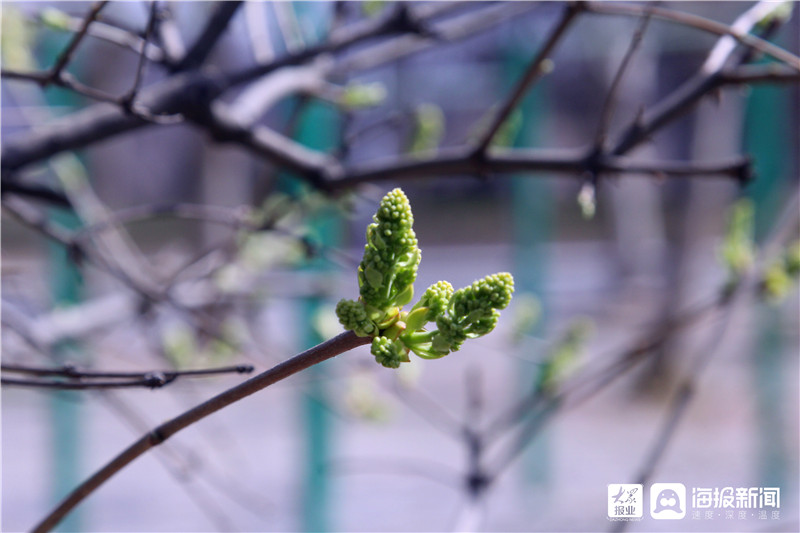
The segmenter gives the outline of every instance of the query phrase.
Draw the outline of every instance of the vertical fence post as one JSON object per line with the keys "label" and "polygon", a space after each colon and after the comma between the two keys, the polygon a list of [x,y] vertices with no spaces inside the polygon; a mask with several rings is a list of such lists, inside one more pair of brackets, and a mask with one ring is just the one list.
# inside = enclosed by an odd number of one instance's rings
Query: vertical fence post
{"label": "vertical fence post", "polygon": [[[529,176],[518,176],[511,179],[515,286],[518,294],[533,294],[542,303],[542,314],[532,334],[539,336],[544,334],[546,323],[544,287],[547,269],[547,245],[552,229],[554,206],[549,183]],[[540,130],[539,125],[544,115],[540,103],[543,97],[540,84],[521,102],[522,126],[514,142],[515,146],[535,146]],[[536,483],[545,483],[549,476],[548,443],[546,433],[534,441],[524,456],[525,472],[529,481]],[[506,59],[505,72],[507,85],[511,87],[518,79],[530,61],[531,51],[527,49],[517,49],[509,52]],[[528,391],[536,377],[531,375],[530,365],[523,362],[520,374],[525,381],[521,385]],[[535,344],[532,339],[524,338],[518,349],[523,352],[538,350],[540,345]]]}
{"label": "vertical fence post", "polygon": [[[785,375],[784,339],[781,330],[782,310],[774,305],[763,304],[756,307],[756,337],[752,357],[756,402],[756,427],[760,481],[765,486],[785,487],[789,480],[797,477],[787,475],[787,466],[792,464],[783,435],[786,435],[787,391],[784,381]],[[786,88],[761,86],[750,88],[745,123],[745,151],[753,156],[757,178],[747,189],[747,193],[755,203],[756,241],[762,241],[774,223],[783,197],[789,184],[788,176],[791,171],[788,167],[786,154],[792,153],[792,133],[786,111],[792,109]],[[788,300],[796,306],[796,295]]]}
{"label": "vertical fence post", "polygon": [[[52,395],[50,399],[52,465],[52,497],[54,502],[59,501],[75,487],[83,476],[81,465],[81,393],[74,391],[61,391]],[[82,281],[81,274],[65,247],[59,244],[51,244],[49,251],[51,270],[51,291],[54,307],[74,305],[80,301]],[[67,340],[59,343],[53,348],[53,358],[62,363],[77,363],[74,359],[80,348],[76,342]],[[82,530],[81,512],[73,512],[56,528],[61,531],[77,531]],[[74,215],[62,213],[54,213],[50,216],[53,221],[73,228],[78,226],[78,221]]]}
{"label": "vertical fence post", "polygon": [[[324,375],[325,363],[308,369],[309,383],[306,388],[302,406],[306,436],[306,453],[304,461],[305,470],[302,499],[302,527],[305,532],[320,532],[330,530],[329,495],[329,477],[325,468],[330,455],[332,419],[327,404],[327,391],[324,380],[318,379]],[[338,139],[339,123],[338,111],[319,102],[312,102],[305,109],[299,123],[297,140],[308,147],[323,151],[330,149]],[[309,229],[316,243],[324,247],[337,246],[340,242],[342,221],[333,208],[329,207],[309,221]],[[303,349],[315,345],[323,340],[313,326],[314,317],[326,300],[323,295],[312,295],[302,301],[299,332]],[[330,265],[322,258],[317,257],[310,261],[307,269],[320,274],[330,270]]]}
{"label": "vertical fence post", "polygon": [[[81,436],[83,428],[81,413],[81,393],[74,391],[61,391],[52,395],[50,399],[51,433],[51,459],[52,463],[51,496],[53,503],[58,502],[80,482],[84,474],[81,467]],[[50,291],[54,309],[80,303],[83,283],[83,275],[65,246],[51,242],[48,246]],[[78,342],[64,339],[52,348],[53,360],[62,363],[84,363],[86,356]],[[75,106],[80,98],[73,93],[61,89],[43,92],[41,98],[51,107]],[[55,209],[48,213],[51,221],[66,228],[75,229],[81,225],[77,214]],[[38,62],[45,65],[51,64],[62,49],[63,42],[46,38]],[[82,529],[82,514],[80,510],[69,514],[56,528],[57,531],[78,531]],[[57,165],[51,165],[50,170],[55,175],[60,171]]]}

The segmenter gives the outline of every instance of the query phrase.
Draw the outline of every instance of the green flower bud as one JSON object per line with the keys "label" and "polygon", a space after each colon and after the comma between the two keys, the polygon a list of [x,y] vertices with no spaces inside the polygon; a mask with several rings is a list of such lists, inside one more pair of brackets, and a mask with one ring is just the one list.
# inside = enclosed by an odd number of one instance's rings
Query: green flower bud
{"label": "green flower bud", "polygon": [[359,286],[362,300],[367,304],[375,308],[382,309],[407,303],[413,293],[409,291],[415,281],[421,257],[416,236],[412,228],[413,222],[413,215],[407,198],[400,188],[396,188],[388,193],[382,200],[372,223],[367,228],[367,241],[362,261],[358,271]]}
{"label": "green flower bud", "polygon": [[462,327],[458,324],[449,316],[441,316],[436,318],[437,331],[432,340],[432,350],[436,352],[443,352],[458,351],[463,343],[468,338]]}
{"label": "green flower bud", "polygon": [[434,321],[438,316],[443,314],[449,306],[454,290],[451,284],[446,281],[439,281],[428,288],[418,303],[414,305],[414,310],[424,307],[428,309],[425,315],[426,321]]}
{"label": "green flower bud", "polygon": [[513,277],[508,273],[497,273],[474,282],[470,286],[458,290],[453,295],[446,313],[442,313],[435,318],[437,330],[432,339],[431,350],[438,353],[458,350],[466,339],[480,337],[492,331],[498,322],[500,314],[498,310],[506,307],[510,302],[514,289]]}
{"label": "green flower bud", "polygon": [[408,351],[400,340],[393,340],[386,337],[375,337],[372,342],[371,353],[375,356],[376,362],[387,368],[398,368],[402,362],[409,362]]}
{"label": "green flower bud", "polygon": [[487,276],[481,280],[477,280],[470,285],[455,292],[452,299],[455,316],[461,318],[467,317],[475,311],[480,311],[487,315],[491,314],[491,309],[504,309],[510,302],[514,289],[514,281],[510,273],[505,272]]}
{"label": "green flower bud", "polygon": [[[485,335],[494,329],[500,316],[499,310],[509,305],[514,289],[513,277],[508,273],[497,273],[476,281],[472,285],[454,292],[452,285],[445,281],[440,281],[429,287],[410,311],[403,311],[402,307],[411,302],[421,254],[413,228],[413,217],[407,197],[398,187],[385,195],[366,232],[366,243],[363,257],[358,269],[360,300],[341,300],[335,309],[341,325],[359,336],[373,338],[371,351],[379,364],[391,368],[398,368],[402,362],[408,362],[411,351],[423,359],[436,359],[458,350],[466,339]],[[426,330],[426,324],[434,322],[438,329]]]}
{"label": "green flower bud", "polygon": [[364,337],[376,334],[378,329],[374,322],[370,320],[364,307],[360,302],[346,299],[342,299],[336,306],[336,313],[340,323],[348,330],[352,330],[357,336]]}

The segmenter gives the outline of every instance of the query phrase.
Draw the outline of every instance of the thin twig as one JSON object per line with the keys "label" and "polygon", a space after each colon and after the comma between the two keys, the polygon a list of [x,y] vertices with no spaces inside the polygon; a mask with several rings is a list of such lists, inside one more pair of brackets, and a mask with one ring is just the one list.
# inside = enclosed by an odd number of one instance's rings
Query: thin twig
{"label": "thin twig", "polygon": [[157,40],[161,45],[164,57],[164,62],[168,65],[175,65],[186,54],[183,40],[179,29],[172,15],[171,9],[168,3],[164,2],[157,2],[158,6],[157,13],[157,21],[155,31],[155,35]]}
{"label": "thin twig", "polygon": [[44,202],[57,207],[71,208],[71,204],[68,198],[60,191],[55,190],[49,187],[32,183],[24,183],[17,180],[10,179],[6,179],[0,182],[0,194],[11,194],[21,196],[26,198]]}
{"label": "thin twig", "polygon": [[270,39],[269,27],[265,9],[265,3],[249,2],[245,2],[244,8],[245,22],[247,28],[250,46],[255,62],[261,64],[267,63],[273,60],[275,55]]}
{"label": "thin twig", "polygon": [[73,379],[96,379],[100,378],[121,379],[138,379],[147,378],[154,375],[161,375],[168,379],[172,377],[207,376],[230,373],[251,373],[255,368],[251,365],[239,365],[211,368],[179,370],[161,370],[141,372],[125,372],[80,370],[74,366],[68,365],[57,368],[48,368],[11,364],[1,364],[0,371],[42,377],[55,376]]}
{"label": "thin twig", "polygon": [[216,3],[214,10],[202,32],[183,58],[174,69],[177,71],[189,70],[197,68],[203,64],[221,37],[228,28],[230,22],[243,2],[238,1],[221,1]]}
{"label": "thin twig", "polygon": [[87,34],[89,27],[99,15],[101,10],[108,4],[107,0],[105,0],[95,4],[90,10],[86,16],[81,27],[58,57],[54,65],[49,72],[49,77],[51,81],[61,78],[64,69],[72,59],[75,51]]}
{"label": "thin twig", "polygon": [[156,0],[151,0],[149,18],[142,41],[140,52],[133,85],[128,92],[121,99],[123,107],[128,110],[132,110],[134,106],[134,102],[140,88],[147,60],[146,48],[156,25],[158,17],[158,5]]}
{"label": "thin twig", "polygon": [[542,66],[544,62],[551,54],[555,47],[561,40],[563,35],[581,11],[581,4],[571,3],[566,6],[558,23],[554,28],[537,54],[530,63],[513,91],[503,103],[495,115],[484,133],[476,144],[475,149],[476,153],[484,153],[497,133],[505,122],[508,117],[528,92],[533,83],[537,80],[542,73]]}
{"label": "thin twig", "polygon": [[227,373],[250,373],[254,368],[250,365],[239,365],[232,367],[176,371],[156,371],[143,373],[133,372],[105,372],[79,371],[72,367],[64,367],[60,369],[50,369],[3,364],[1,369],[3,373],[13,373],[43,377],[59,377],[68,379],[68,381],[53,379],[29,379],[2,377],[0,381],[3,385],[47,389],[70,390],[109,389],[118,388],[148,388],[152,389],[161,388],[172,383],[180,377],[200,377],[217,375]]}
{"label": "thin twig", "polygon": [[[646,15],[641,19],[632,37],[621,62],[615,74],[603,105],[595,139],[595,144],[598,150],[603,150],[606,140],[611,121],[614,115],[622,80],[630,65],[631,61],[639,47],[651,19],[650,10]],[[655,6],[657,3],[650,3],[649,6]]]}
{"label": "thin twig", "polygon": [[[722,25],[727,31],[717,32],[722,36],[709,53],[706,60],[697,73],[664,98],[651,109],[637,117],[621,134],[610,150],[611,155],[622,155],[649,138],[651,134],[670,122],[681,116],[696,106],[701,99],[716,89],[723,86],[725,82],[724,72],[728,67],[728,59],[735,50],[730,44],[730,34],[735,33],[730,27]],[[737,18],[733,25],[739,33],[756,40],[755,42],[773,46],[769,43],[747,33],[760,22],[762,14],[761,2]],[[693,15],[687,15],[688,19],[687,24],[692,21],[700,27],[713,32],[712,28],[718,28],[719,24]],[[792,67],[800,71],[800,59],[792,57],[781,59]],[[598,8],[604,9],[617,7],[616,4],[591,4],[586,8],[590,10]],[[648,11],[654,17],[665,14],[664,8],[648,7]],[[768,7],[775,8],[779,4],[771,3]],[[739,41],[751,46],[750,40]],[[763,47],[753,47],[764,52]],[[684,20],[679,15],[677,20]]]}
{"label": "thin twig", "polygon": [[[193,450],[173,442],[156,449],[156,456],[168,472],[196,504],[198,508],[219,531],[231,531],[231,520],[220,507],[218,498],[199,492],[192,482],[194,477],[205,483],[209,488],[255,516],[261,517],[269,503],[264,501],[261,493],[256,494],[243,489],[240,480],[233,480],[215,471],[210,464],[197,455]],[[147,431],[150,425],[129,403],[124,401],[112,391],[106,390],[97,394],[111,410],[130,426],[135,435]]]}
{"label": "thin twig", "polygon": [[302,370],[369,342],[369,338],[361,338],[350,332],[346,332],[306,351],[264,372],[253,378],[222,393],[162,424],[145,435],[127,448],[70,493],[63,502],[44,518],[32,531],[39,533],[49,531],[54,527],[79,503],[128,464],[149,450],[165,441],[177,432],[230,405]]}
{"label": "thin twig", "polygon": [[[697,15],[661,7],[653,7],[645,5],[629,3],[593,2],[586,2],[583,8],[589,12],[600,14],[641,17],[650,12],[652,17],[674,22],[720,36],[730,36],[740,43],[754,49],[782,62],[796,70],[800,70],[800,58],[784,49],[742,30],[736,30],[732,27],[716,21]],[[773,7],[777,7],[778,3],[773,3]],[[760,21],[754,20],[753,25]]]}
{"label": "thin twig", "polygon": [[421,390],[412,390],[404,386],[399,382],[395,380],[392,390],[395,394],[402,402],[419,416],[430,424],[435,428],[452,436],[460,437],[463,433],[463,426],[456,418],[441,405]]}
{"label": "thin twig", "polygon": [[722,83],[734,85],[735,84],[758,83],[775,83],[796,82],[800,81],[800,72],[780,65],[772,64],[765,65],[744,65],[732,70],[721,73],[719,77]]}
{"label": "thin twig", "polygon": [[603,173],[659,176],[727,177],[744,182],[750,180],[750,163],[745,157],[719,162],[647,161],[626,157],[598,156],[592,151],[581,150],[519,149],[492,149],[478,159],[471,150],[457,148],[442,150],[427,157],[393,157],[366,165],[361,168],[344,171],[343,175],[332,174],[331,181],[324,184],[326,188],[333,190],[345,189],[367,182],[429,178],[433,176],[463,176],[472,178],[476,172],[486,175],[498,174],[537,173],[544,177],[555,173],[579,176],[588,171]]}
{"label": "thin twig", "polygon": [[[101,40],[122,48],[133,51],[140,54],[142,38],[138,35],[126,29],[95,19],[87,31],[89,37]],[[149,60],[158,63],[162,63],[165,59],[165,52],[159,47],[152,43],[148,43],[144,50]],[[83,20],[69,15],[65,13],[61,13],[65,17],[66,25],[66,30],[74,32],[79,31],[83,24]],[[41,16],[36,16],[35,21],[41,23]]]}

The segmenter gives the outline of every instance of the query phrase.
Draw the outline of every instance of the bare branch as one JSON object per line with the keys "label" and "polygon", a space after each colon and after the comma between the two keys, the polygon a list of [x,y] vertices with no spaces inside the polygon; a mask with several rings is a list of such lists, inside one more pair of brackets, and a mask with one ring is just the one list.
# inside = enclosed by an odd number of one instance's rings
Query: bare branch
{"label": "bare branch", "polygon": [[[503,2],[437,23],[434,28],[437,39],[428,36],[413,34],[407,34],[387,39],[383,42],[377,43],[362,51],[356,51],[339,61],[337,65],[337,72],[346,72],[368,70],[428,49],[437,44],[450,43],[475,35],[502,22],[530,11],[537,4],[529,2]],[[421,8],[415,13],[427,22],[440,12]],[[436,4],[429,4],[430,8],[437,6],[442,10],[447,6],[454,6],[455,2],[443,2]]]}
{"label": "bare branch", "polygon": [[[647,112],[638,117],[621,135],[610,151],[614,155],[624,154],[648,138],[653,132],[692,109],[702,98],[725,83],[723,70],[735,48],[730,46],[730,36],[753,39],[739,41],[766,53],[773,45],[747,33],[761,20],[752,14],[764,15],[758,7],[762,4],[757,4],[734,21],[735,31],[727,26],[699,17],[679,13],[676,20],[723,35],[709,54],[706,61],[699,71]],[[800,60],[789,54],[790,58],[782,59],[795,69],[800,70]],[[663,8],[649,7],[647,12],[656,17],[665,15]],[[609,7],[615,8],[618,4],[590,4],[589,10],[599,7],[603,10]],[[714,27],[719,30],[721,25],[728,30],[720,32],[713,31]],[[754,43],[765,43],[756,47],[751,42],[754,38]],[[773,8],[778,4],[766,2]]]}
{"label": "bare branch", "polygon": [[[633,16],[641,17],[650,12],[652,17],[675,22],[685,26],[693,27],[706,32],[722,36],[730,36],[740,43],[759,51],[782,62],[796,70],[800,70],[800,58],[784,49],[748,33],[749,29],[734,28],[707,18],[692,14],[661,7],[655,7],[632,3],[588,2],[583,5],[587,11],[600,14]],[[778,3],[772,3],[773,7],[777,7]],[[759,21],[753,20],[753,25]]]}
{"label": "bare branch", "polygon": [[31,367],[19,365],[3,364],[0,369],[4,373],[11,373],[35,376],[39,378],[48,377],[66,378],[67,381],[52,379],[32,379],[10,378],[3,376],[0,380],[3,385],[64,390],[78,390],[124,388],[160,388],[170,384],[180,377],[202,377],[230,373],[249,373],[253,371],[254,367],[250,365],[243,365],[215,368],[188,370],[154,371],[148,372],[116,372],[82,371],[72,366],[66,366],[59,368],[49,368]]}
{"label": "bare branch", "polygon": [[182,60],[176,65],[175,70],[180,71],[194,69],[202,65],[217,43],[241,5],[242,1],[222,1],[215,4],[214,10],[201,34],[190,48]]}
{"label": "bare branch", "polygon": [[621,86],[621,82],[640,44],[651,19],[651,13],[649,12],[642,18],[631,39],[630,43],[613,79],[605,100],[598,125],[598,129],[595,140],[595,144],[598,150],[602,150],[605,144],[610,123],[614,113],[617,101],[617,94]]}
{"label": "bare branch", "polygon": [[95,4],[86,16],[81,27],[71,40],[65,49],[61,53],[49,73],[50,80],[56,80],[61,77],[63,70],[72,59],[74,53],[78,46],[86,36],[90,26],[98,16],[100,12],[107,4],[107,0],[105,0]]}
{"label": "bare branch", "polygon": [[270,41],[269,28],[265,10],[265,3],[249,2],[245,2],[244,6],[245,16],[245,21],[248,33],[249,40],[255,61],[260,64],[269,62],[274,59],[275,53]]}
{"label": "bare branch", "polygon": [[237,143],[270,161],[282,167],[296,172],[318,187],[323,187],[327,174],[337,170],[338,164],[334,158],[309,149],[270,129],[262,126],[252,127],[243,126],[233,119],[225,104],[218,102],[213,106],[211,116],[201,119],[212,135],[217,141]]}
{"label": "bare branch", "polygon": [[186,54],[183,40],[179,29],[173,18],[169,3],[156,1],[158,5],[157,10],[157,19],[155,31],[156,40],[161,44],[163,50],[164,62],[170,65],[174,65]]}
{"label": "bare branch", "polygon": [[413,32],[414,28],[409,28],[406,13],[407,7],[401,6],[387,16],[373,20],[368,20],[345,27],[331,35],[329,39],[321,43],[287,55],[268,64],[254,66],[228,76],[226,82],[228,87],[248,82],[284,67],[303,63],[315,57],[325,54],[337,53],[345,49],[368,40],[396,33]]}
{"label": "bare branch", "polygon": [[7,179],[0,182],[0,192],[3,194],[12,194],[28,198],[45,202],[54,206],[69,208],[71,205],[69,199],[61,192],[48,187],[36,184],[21,182],[17,180]]}
{"label": "bare branch", "polygon": [[758,83],[795,83],[800,81],[800,71],[796,71],[779,65],[771,64],[765,65],[743,65],[735,69],[722,72],[719,76],[720,82],[733,85],[737,84]]}
{"label": "bare branch", "polygon": [[471,151],[460,148],[441,151],[426,158],[408,157],[394,158],[350,171],[339,177],[334,177],[327,186],[333,190],[348,188],[362,183],[396,179],[417,179],[435,176],[468,176],[492,174],[531,173],[552,173],[580,175],[586,172],[662,176],[668,175],[689,177],[708,176],[730,177],[743,182],[750,178],[750,163],[745,157],[728,161],[703,163],[675,161],[656,161],[644,162],[625,157],[595,157],[583,151],[569,150],[493,149],[483,156],[477,156]]}
{"label": "bare branch", "polygon": [[133,85],[126,95],[122,97],[122,104],[125,109],[131,110],[135,99],[138,93],[143,77],[144,70],[147,63],[147,59],[146,48],[156,25],[158,18],[158,5],[155,0],[151,0],[149,19],[142,42]]}
{"label": "bare branch", "polygon": [[549,35],[541,49],[528,66],[512,93],[503,103],[493,118],[485,132],[476,145],[476,152],[485,152],[498,131],[511,113],[515,109],[534,83],[543,72],[542,68],[544,62],[551,54],[555,47],[581,10],[581,4],[571,3],[566,6],[558,23]]}
{"label": "bare branch", "polygon": [[158,426],[131,445],[70,493],[64,501],[34,527],[33,531],[39,533],[49,531],[54,527],[78,504],[128,464],[149,450],[165,441],[177,432],[230,405],[302,370],[369,342],[369,338],[360,338],[351,332],[346,332],[289,359],[253,378],[222,393]]}
{"label": "bare branch", "polygon": [[[54,122],[43,128],[30,131],[3,141],[1,163],[4,171],[14,171],[64,151],[77,149],[101,140],[110,138],[121,133],[132,131],[150,123],[142,117],[127,114],[117,106],[112,106],[99,104],[84,109]],[[193,73],[176,75],[141,92],[139,103],[153,114],[172,114],[179,113],[194,102],[200,95],[209,92],[213,93],[213,81],[209,76]]]}
{"label": "bare branch", "polygon": [[[125,29],[115,26],[99,20],[95,19],[87,31],[88,36],[110,43],[123,48],[131,50],[139,54],[142,46],[143,39],[134,33]],[[152,43],[148,43],[145,48],[145,52],[149,60],[158,63],[165,61],[165,53],[161,48]],[[78,32],[83,25],[83,19],[81,19],[64,14],[66,18],[67,28],[69,31]],[[41,17],[37,17],[37,21],[41,23]]]}

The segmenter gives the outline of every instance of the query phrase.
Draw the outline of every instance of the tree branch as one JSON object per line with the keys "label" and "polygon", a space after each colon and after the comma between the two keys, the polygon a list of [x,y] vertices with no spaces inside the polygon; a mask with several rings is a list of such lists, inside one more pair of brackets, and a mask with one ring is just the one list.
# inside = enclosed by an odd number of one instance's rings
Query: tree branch
{"label": "tree branch", "polygon": [[71,40],[65,49],[61,53],[49,73],[50,80],[56,80],[60,78],[63,70],[72,59],[74,53],[78,46],[86,36],[90,26],[98,16],[100,12],[107,4],[107,0],[105,0],[95,4],[90,10],[85,18],[81,27]]}
{"label": "tree branch", "polygon": [[57,207],[71,208],[71,202],[62,192],[43,185],[22,182],[15,180],[8,179],[0,181],[0,191],[1,195],[10,194],[21,196],[29,199],[41,201]]}
{"label": "tree branch", "polygon": [[[87,31],[88,36],[107,42],[116,46],[134,51],[138,54],[141,49],[143,39],[139,36],[132,32],[95,19]],[[155,62],[160,63],[165,60],[165,53],[161,48],[152,43],[148,43],[145,48],[145,52],[149,60]],[[77,33],[83,25],[83,20],[63,13],[67,25],[66,29]],[[40,15],[34,20],[39,23],[43,23]]]}
{"label": "tree branch", "polygon": [[585,172],[624,174],[645,174],[657,176],[671,175],[676,176],[715,176],[730,177],[744,182],[750,179],[750,161],[743,157],[721,162],[641,161],[629,157],[594,156],[591,151],[581,150],[492,149],[484,156],[477,155],[468,149],[457,148],[443,151],[425,158],[408,156],[375,163],[365,167],[345,172],[342,176],[334,176],[326,186],[332,190],[346,189],[362,183],[398,179],[417,179],[434,176],[504,174],[524,172],[553,173],[579,175]]}
{"label": "tree branch", "polygon": [[[649,12],[652,17],[674,22],[710,33],[722,36],[730,36],[740,43],[761,52],[782,62],[796,70],[800,70],[800,58],[784,49],[749,33],[745,30],[736,28],[701,16],[661,7],[628,3],[592,2],[585,2],[584,7],[587,11],[600,14],[643,17]],[[773,7],[777,7],[778,3],[772,3]],[[753,25],[760,21],[754,20]]]}
{"label": "tree branch", "polygon": [[175,70],[180,71],[194,69],[202,65],[228,27],[231,20],[234,16],[242,3],[241,1],[220,1],[215,5],[213,14],[210,17],[203,31],[180,62],[176,65]]}
{"label": "tree branch", "polygon": [[602,109],[595,141],[595,145],[599,151],[603,150],[605,145],[610,124],[614,114],[617,101],[618,92],[621,86],[622,79],[631,63],[632,59],[639,47],[645,32],[651,20],[650,12],[648,12],[640,21],[638,26],[635,31],[621,62],[615,74],[608,92]]}
{"label": "tree branch", "polygon": [[225,367],[202,369],[141,372],[114,372],[80,371],[70,365],[60,368],[42,368],[17,365],[3,364],[0,369],[4,373],[13,373],[41,377],[57,377],[66,378],[70,381],[55,380],[8,378],[4,376],[0,378],[0,382],[4,385],[65,390],[79,390],[141,387],[154,389],[163,387],[173,382],[180,377],[196,377],[209,376],[230,373],[250,373],[255,368],[251,365],[241,365]]}
{"label": "tree branch", "polygon": [[479,152],[484,152],[508,117],[527,93],[529,89],[542,73],[542,66],[571,24],[582,9],[580,3],[570,3],[565,8],[560,20],[549,36],[540,50],[531,62],[512,93],[503,103],[498,111],[494,116],[488,127],[476,145],[475,150]]}
{"label": "tree branch", "polygon": [[[610,151],[614,155],[621,155],[627,152],[648,138],[654,132],[669,122],[681,116],[693,108],[700,99],[725,83],[724,73],[728,59],[736,48],[729,45],[731,35],[750,47],[751,36],[755,44],[762,43],[770,46],[752,46],[763,52],[773,45],[747,33],[758,24],[763,16],[763,3],[759,3],[736,19],[732,27],[727,26],[692,15],[687,15],[688,19],[684,20],[683,13],[679,13],[678,20],[689,25],[695,24],[704,29],[723,35],[712,49],[703,65],[696,74],[663,99],[648,112],[636,118],[633,122],[621,135]],[[795,69],[800,70],[800,60],[789,53],[791,57],[782,59]],[[663,8],[649,6],[647,12],[656,17],[665,15]],[[617,7],[616,4],[589,5],[588,10],[599,8]],[[726,31],[713,31],[714,27],[719,30],[719,26],[725,27]],[[768,3],[768,7],[774,9],[778,4]]]}
{"label": "tree branch", "polygon": [[57,525],[74,507],[127,465],[137,458],[185,428],[216,412],[298,372],[357,347],[368,343],[371,339],[357,337],[353,332],[345,332],[294,357],[281,363],[251,379],[228,390],[160,425],[139,439],[76,488],[49,514],[32,530],[38,533],[49,531]]}

